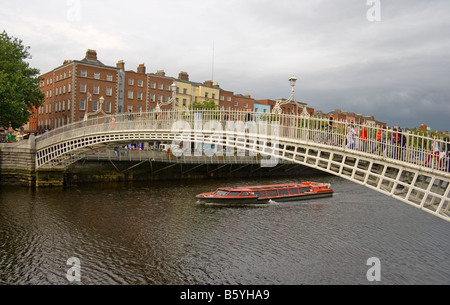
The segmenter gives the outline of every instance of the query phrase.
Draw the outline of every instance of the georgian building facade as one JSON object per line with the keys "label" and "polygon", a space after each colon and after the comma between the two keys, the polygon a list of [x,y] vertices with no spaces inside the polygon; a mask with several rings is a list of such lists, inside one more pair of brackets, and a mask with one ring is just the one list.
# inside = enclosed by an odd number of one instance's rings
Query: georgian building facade
{"label": "georgian building facade", "polygon": [[[173,83],[176,87],[176,109],[180,111],[190,109],[194,102],[213,101],[219,109],[234,111],[253,111],[256,101],[249,95],[234,94],[234,92],[222,89],[217,82],[209,80],[202,83],[190,81],[188,73],[181,71],[177,78],[166,76],[164,70],[159,70],[155,73],[148,73],[144,64],[139,65],[135,71],[126,69],[124,60],[119,60],[115,66],[106,65],[98,59],[96,50],[87,50],[85,58],[81,60],[65,60],[62,65],[45,74],[41,75],[40,89],[45,94],[45,100],[42,106],[36,109],[28,123],[30,131],[41,131],[55,129],[71,123],[80,121],[98,116],[119,114],[130,112],[153,112],[159,104],[162,110],[172,110],[175,104],[171,103],[173,96]],[[271,100],[258,101],[268,106],[272,109],[275,102]]]}

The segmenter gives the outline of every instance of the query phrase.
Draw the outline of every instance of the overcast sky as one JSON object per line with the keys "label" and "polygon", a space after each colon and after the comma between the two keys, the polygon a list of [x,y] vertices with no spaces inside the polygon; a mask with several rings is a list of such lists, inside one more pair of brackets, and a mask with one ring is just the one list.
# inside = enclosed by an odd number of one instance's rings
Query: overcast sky
{"label": "overcast sky", "polygon": [[414,127],[427,124],[434,129],[450,130],[450,0],[194,0],[131,0],[127,1],[109,0],[22,0],[8,1],[2,0],[0,11],[0,29],[23,40],[23,44],[31,47],[31,66],[40,69],[41,73],[47,72],[60,65],[66,59],[83,59],[87,49],[97,49],[98,57],[104,64],[115,66],[118,60],[125,60],[127,70],[135,70],[139,64],[145,63],[148,72],[165,71],[167,76],[177,77],[180,71],[188,72],[192,81],[201,82],[213,79],[224,89],[239,94],[249,94],[256,99],[288,98],[290,94],[289,77],[295,75],[298,79],[294,97],[317,110],[328,112],[338,109],[374,116],[378,120],[403,127]]}

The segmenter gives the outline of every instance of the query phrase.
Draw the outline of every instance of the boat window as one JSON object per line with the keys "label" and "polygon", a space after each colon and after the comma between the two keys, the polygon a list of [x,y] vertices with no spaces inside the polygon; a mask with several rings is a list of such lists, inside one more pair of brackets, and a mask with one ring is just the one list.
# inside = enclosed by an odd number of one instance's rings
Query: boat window
{"label": "boat window", "polygon": [[238,196],[240,192],[231,192],[227,195],[230,196]]}
{"label": "boat window", "polygon": [[304,187],[305,188],[301,188],[299,189],[300,193],[303,193],[308,192],[308,188]]}
{"label": "boat window", "polygon": [[271,190],[266,193],[268,193],[268,197],[273,197],[278,196],[278,192],[275,190]]}
{"label": "boat window", "polygon": [[283,190],[279,190],[279,194],[282,195],[288,195],[288,190],[286,189],[281,189]]}
{"label": "boat window", "polygon": [[239,195],[242,196],[247,196],[250,194],[247,192],[243,192]]}
{"label": "boat window", "polygon": [[267,195],[265,191],[259,191],[255,192],[256,197],[267,197]]}
{"label": "boat window", "polygon": [[228,191],[219,190],[214,193],[217,195],[224,196],[228,194]]}
{"label": "boat window", "polygon": [[299,192],[300,191],[296,188],[294,189],[289,189],[289,193],[292,194],[298,194]]}

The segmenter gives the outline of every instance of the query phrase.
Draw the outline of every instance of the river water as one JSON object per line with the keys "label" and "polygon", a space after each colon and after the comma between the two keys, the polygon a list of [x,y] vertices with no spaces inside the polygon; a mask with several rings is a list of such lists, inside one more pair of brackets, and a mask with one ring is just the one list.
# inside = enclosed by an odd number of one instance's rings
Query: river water
{"label": "river water", "polygon": [[[299,179],[331,183],[335,193],[332,198],[328,198],[255,207],[232,207],[201,205],[196,202],[195,195],[223,186],[269,184],[299,181],[285,178],[263,179],[172,181],[80,185],[66,189],[29,190],[20,188],[2,187],[0,195],[0,284],[70,284],[68,275],[73,265],[67,263],[71,257],[79,260],[78,276],[82,284],[194,285],[199,284],[242,285],[356,284],[450,284],[450,223],[408,205],[346,180],[329,176],[310,176]],[[374,270],[368,260],[374,257],[379,259],[379,269]],[[369,282],[367,273],[380,275],[380,281]]]}

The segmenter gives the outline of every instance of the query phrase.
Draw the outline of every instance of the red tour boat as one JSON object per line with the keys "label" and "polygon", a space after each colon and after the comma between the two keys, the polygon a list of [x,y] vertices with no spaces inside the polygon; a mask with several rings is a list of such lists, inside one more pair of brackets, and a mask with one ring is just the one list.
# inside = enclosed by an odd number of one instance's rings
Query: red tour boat
{"label": "red tour boat", "polygon": [[294,201],[307,199],[329,197],[333,195],[333,191],[330,187],[331,184],[310,182],[303,182],[301,183],[294,183],[273,185],[253,186],[249,186],[230,188],[220,188],[213,192],[205,193],[197,195],[196,197],[200,202],[209,203],[234,204],[265,204],[272,200],[277,202]]}

